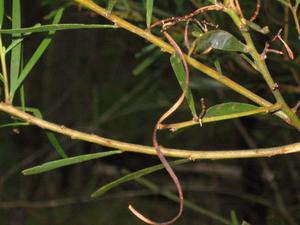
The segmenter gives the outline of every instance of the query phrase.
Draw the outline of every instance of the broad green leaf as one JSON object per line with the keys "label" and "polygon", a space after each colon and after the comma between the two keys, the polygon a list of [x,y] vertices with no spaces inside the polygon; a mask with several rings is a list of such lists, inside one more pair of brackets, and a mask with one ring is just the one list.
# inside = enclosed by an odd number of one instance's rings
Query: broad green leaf
{"label": "broad green leaf", "polygon": [[[15,85],[11,88],[11,92],[10,95],[13,100],[13,98],[14,96],[16,91],[20,86],[29,74],[32,69],[43,54],[51,42],[52,40],[52,36],[54,35],[55,31],[50,31],[47,37],[43,39],[43,40],[34,53],[27,63],[24,68],[21,72],[19,77]],[[58,10],[53,20],[53,24],[58,24],[62,17],[64,9],[62,8]]]}
{"label": "broad green leaf", "polygon": [[109,13],[111,13],[114,7],[118,1],[119,0],[108,0],[107,7],[107,11],[108,9]]}
{"label": "broad green leaf", "polygon": [[3,23],[4,15],[4,0],[0,0],[0,30],[1,28]]}
{"label": "broad green leaf", "polygon": [[96,159],[116,154],[119,154],[123,152],[119,151],[109,151],[107,152],[98,153],[79,155],[81,156],[69,157],[70,158],[56,160],[39,165],[28,169],[23,170],[22,172],[24,175],[28,175],[37,174],[45,172],[59,168],[66,166],[72,165],[84,162],[89,160]]}
{"label": "broad green leaf", "polygon": [[[63,149],[56,138],[53,132],[47,131],[45,131],[46,135],[50,142],[57,152],[62,158],[68,158],[68,157]],[[42,114],[39,109],[33,108],[29,108],[27,106],[25,110],[29,112],[32,112],[34,115],[35,116],[40,119],[44,119],[43,118]]]}
{"label": "broad green leaf", "polygon": [[[183,91],[184,90],[186,89],[186,77],[185,70],[180,58],[177,54],[170,56],[170,61],[175,74],[178,81]],[[195,106],[193,96],[190,87],[187,87],[186,94],[185,96],[189,107],[194,118],[195,117],[197,116]]]}
{"label": "broad green leaf", "polygon": [[146,23],[147,27],[150,27],[151,23],[152,17],[153,8],[154,0],[146,0]]}
{"label": "broad green leaf", "polygon": [[26,34],[26,35],[37,32],[41,32],[60,31],[64,30],[83,29],[93,29],[112,28],[118,28],[114,25],[106,24],[58,24],[44,25],[38,24],[36,25],[31,27],[15,29],[2,29],[1,28],[0,33],[7,34]]}
{"label": "broad green leaf", "polygon": [[222,116],[239,113],[245,112],[253,110],[260,108],[254,105],[243,103],[234,102],[230,102],[228,103],[224,103],[212,106],[213,107],[208,108],[205,115],[206,118],[211,117]]}
{"label": "broad green leaf", "polygon": [[[22,47],[20,40],[20,34],[13,34],[12,37],[12,45],[14,45],[14,43],[18,43],[12,50],[11,54],[10,71],[10,89],[11,89],[16,86],[16,83],[19,75],[21,59]],[[12,3],[12,29],[17,29],[21,27],[21,11],[20,0],[13,0]]]}
{"label": "broad green leaf", "polygon": [[[165,167],[161,164],[142,169],[124,176],[110,183],[103,186],[93,193],[92,193],[91,197],[98,197],[101,195],[102,195],[113,188],[118,186],[122,184],[136,179],[149,174],[155,172],[164,168]],[[187,159],[180,159],[182,160],[177,160],[169,163],[173,166],[189,162],[189,160]]]}
{"label": "broad green leaf", "polygon": [[209,48],[225,51],[247,52],[248,52],[248,49],[246,45],[241,42],[231,34],[225,31],[221,30],[214,30],[203,34],[197,38],[195,46],[195,54],[200,53],[204,51]]}

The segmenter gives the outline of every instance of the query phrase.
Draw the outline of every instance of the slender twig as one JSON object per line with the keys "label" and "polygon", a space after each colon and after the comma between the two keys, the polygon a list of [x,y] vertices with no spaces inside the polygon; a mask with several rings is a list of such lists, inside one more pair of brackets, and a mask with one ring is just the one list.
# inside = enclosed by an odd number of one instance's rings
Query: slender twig
{"label": "slender twig", "polygon": [[[157,154],[155,148],[153,147],[123,142],[112,139],[102,137],[94,134],[90,134],[76,130],[71,129],[64,126],[55,124],[35,117],[12,106],[11,105],[0,102],[0,111],[7,113],[14,117],[27,122],[32,125],[51,131],[68,136],[72,139],[80,140],[112,148],[117,149],[128,152],[133,152],[142,154],[155,155]],[[300,142],[296,143],[277,147],[269,148],[262,148],[247,150],[226,150],[228,151],[218,150],[213,151],[207,150],[208,151],[178,149],[161,147],[161,151],[165,156],[177,158],[188,158],[192,160],[199,159],[224,159],[247,158],[272,157],[272,156],[300,152]]]}
{"label": "slender twig", "polygon": [[[269,107],[260,107],[260,108],[244,112],[235,113],[226,115],[219,116],[207,117],[204,116],[201,120],[202,124],[232,119],[239,118],[247,116],[254,115],[262,113],[270,113],[278,110],[282,108],[280,104],[276,104]],[[170,129],[171,131],[175,131],[179,129],[184,128],[191,126],[193,126],[199,124],[199,122],[194,120],[191,120],[187,121],[170,124],[161,124],[158,129]]]}
{"label": "slender twig", "polygon": [[256,19],[259,14],[260,9],[261,5],[261,0],[257,0],[256,8],[254,13],[252,17],[251,16],[250,21],[252,21],[252,22]]}

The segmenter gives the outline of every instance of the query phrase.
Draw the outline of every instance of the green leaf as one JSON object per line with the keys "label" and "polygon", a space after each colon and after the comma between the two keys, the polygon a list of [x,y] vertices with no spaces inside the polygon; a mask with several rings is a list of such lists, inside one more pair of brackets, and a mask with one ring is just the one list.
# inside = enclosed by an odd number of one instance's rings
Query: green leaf
{"label": "green leaf", "polygon": [[203,34],[197,38],[195,48],[195,53],[200,53],[204,51],[209,48],[225,51],[247,52],[248,52],[248,47],[244,44],[241,42],[231,34],[225,31],[221,30],[214,30]]}
{"label": "green leaf", "polygon": [[230,213],[231,221],[231,225],[240,225],[240,222],[239,224],[237,216],[234,210],[231,210]]}
{"label": "green leaf", "polygon": [[[22,45],[20,43],[20,34],[13,34],[12,37],[12,45],[14,45],[14,43],[18,43],[12,50],[11,54],[10,71],[10,88],[12,89],[16,84],[19,74],[20,69]],[[13,0],[12,3],[12,29],[17,29],[21,27],[21,11],[20,0]]]}
{"label": "green leaf", "polygon": [[26,122],[14,122],[12,123],[2,124],[1,123],[0,128],[10,127],[25,126],[30,125]]}
{"label": "green leaf", "polygon": [[[11,88],[11,92],[10,95],[13,100],[13,98],[14,96],[16,91],[20,86],[29,74],[32,69],[43,54],[51,42],[52,40],[52,36],[54,35],[55,31],[51,31],[47,34],[49,35],[43,40],[34,53],[27,63],[24,68],[21,72],[19,77],[15,85]],[[62,17],[64,8],[62,8],[58,10],[53,20],[53,24],[58,24]]]}
{"label": "green leaf", "polygon": [[26,35],[37,32],[41,32],[60,31],[64,30],[83,29],[93,29],[112,28],[118,28],[114,25],[108,24],[58,24],[44,25],[38,24],[36,25],[31,27],[15,29],[2,29],[1,28],[0,33],[7,34],[26,34]]}
{"label": "green leaf", "polygon": [[[136,179],[149,174],[155,172],[164,168],[165,167],[161,164],[142,169],[124,176],[110,183],[103,186],[93,193],[92,193],[91,197],[98,197],[101,195],[102,195],[113,188],[118,186],[122,184]],[[182,160],[177,160],[169,163],[173,166],[189,162],[189,160],[187,159],[180,159]]]}
{"label": "green leaf", "polygon": [[152,14],[153,10],[154,0],[146,0],[146,23],[147,27],[150,27],[152,18]]}
{"label": "green leaf", "polygon": [[119,0],[108,0],[107,7],[107,11],[108,9],[109,13],[111,13],[114,7],[118,1]]}
{"label": "green leaf", "polygon": [[[170,57],[170,61],[175,74],[178,81],[183,91],[186,87],[185,76],[186,76],[184,67],[182,62],[181,61],[180,57],[176,54]],[[189,86],[187,90],[185,96],[193,117],[195,117],[197,116],[195,106],[193,96],[190,88]]]}
{"label": "green leaf", "polygon": [[250,104],[235,102],[231,102],[227,103],[224,103],[212,106],[206,112],[205,116],[206,118],[211,117],[222,116],[232,114],[240,113],[249,111],[254,110],[260,108],[256,106]]}
{"label": "green leaf", "polygon": [[45,172],[59,168],[66,166],[72,165],[84,162],[89,160],[96,159],[116,154],[118,154],[123,153],[120,151],[110,151],[106,152],[98,153],[79,155],[81,156],[70,157],[66,159],[55,160],[50,162],[45,163],[31,168],[23,170],[22,172],[24,175],[28,175],[37,174]]}
{"label": "green leaf", "polygon": [[0,30],[1,28],[3,23],[4,17],[4,0],[0,0]]}
{"label": "green leaf", "polygon": [[[53,132],[47,131],[45,131],[46,135],[50,142],[57,152],[62,158],[68,158],[68,157],[63,149],[56,138]],[[39,109],[34,108],[30,108],[26,107],[25,110],[29,112],[32,112],[34,115],[35,116],[40,119],[44,119],[43,118],[42,114]]]}

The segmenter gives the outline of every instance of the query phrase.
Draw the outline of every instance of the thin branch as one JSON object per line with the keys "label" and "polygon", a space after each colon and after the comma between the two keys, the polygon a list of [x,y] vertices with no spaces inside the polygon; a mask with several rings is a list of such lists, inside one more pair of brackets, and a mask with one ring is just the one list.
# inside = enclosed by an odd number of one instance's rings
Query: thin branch
{"label": "thin branch", "polygon": [[[68,128],[62,125],[58,125],[35,117],[12,106],[11,105],[0,102],[0,111],[7,113],[14,117],[27,122],[32,125],[67,136],[68,136],[72,139],[80,140],[100,145],[117,149],[128,152],[132,152],[151,155],[156,155],[156,151],[154,147],[128,143],[106,138],[94,134],[90,134]],[[229,150],[225,151],[221,150],[217,151],[213,151],[207,150],[208,151],[176,149],[161,147],[161,151],[165,156],[177,158],[187,158],[192,160],[201,159],[225,159],[248,158],[271,157],[277,155],[289,154],[294,153],[300,152],[300,142],[291,144],[277,147],[269,148],[262,148],[247,150]]]}

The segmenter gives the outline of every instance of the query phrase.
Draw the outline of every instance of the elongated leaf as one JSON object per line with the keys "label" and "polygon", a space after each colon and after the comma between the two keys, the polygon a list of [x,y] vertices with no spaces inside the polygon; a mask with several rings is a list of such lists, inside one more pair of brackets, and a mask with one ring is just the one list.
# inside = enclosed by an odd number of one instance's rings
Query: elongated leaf
{"label": "elongated leaf", "polygon": [[[10,71],[10,88],[14,87],[16,84],[19,75],[20,67],[22,46],[21,44],[17,44],[12,50],[11,54]],[[12,3],[12,29],[17,29],[21,27],[21,11],[20,0],[13,0]],[[15,42],[20,43],[20,34],[13,34],[12,37],[12,46]]]}
{"label": "elongated leaf", "polygon": [[[68,157],[67,155],[60,144],[59,143],[55,136],[53,132],[47,131],[45,131],[47,137],[54,148],[57,152],[62,158],[66,158]],[[31,112],[38,118],[43,119],[42,113],[41,113],[39,109],[33,108],[28,108],[28,106],[25,110],[29,112]]]}
{"label": "elongated leaf", "polygon": [[153,8],[154,0],[146,0],[146,23],[147,27],[150,27],[151,23],[152,17]]}
{"label": "elongated leaf", "polygon": [[269,32],[270,31],[268,26],[262,27],[261,27],[257,24],[251,21],[248,21],[247,19],[246,24],[247,26],[256,31],[263,34],[268,34]]}
{"label": "elongated leaf", "polygon": [[26,122],[14,122],[12,123],[2,124],[1,123],[0,128],[11,127],[23,126],[27,126],[29,124]]}
{"label": "elongated leaf", "polygon": [[[185,76],[185,72],[184,67],[179,56],[177,54],[171,56],[170,59],[171,64],[177,79],[183,91],[186,87]],[[190,88],[188,87],[187,91],[186,92],[186,99],[190,109],[193,116],[194,117],[196,117],[197,116],[194,102],[193,96]]]}
{"label": "elongated leaf", "polygon": [[60,31],[64,30],[83,29],[93,29],[112,28],[118,28],[114,25],[106,24],[59,24],[43,25],[39,24],[32,27],[15,29],[2,29],[1,28],[0,33],[7,34],[22,34],[40,32]]}
{"label": "elongated leaf", "polygon": [[[55,32],[56,31],[50,31],[48,34],[50,35],[44,39],[38,47],[21,72],[19,77],[15,85],[11,88],[11,92],[10,94],[11,98],[13,98],[17,89],[19,88],[22,83],[26,78],[32,69],[43,54],[51,42],[52,41],[52,37]],[[58,24],[62,17],[64,8],[63,10],[62,8],[58,10],[53,20],[53,24]]]}
{"label": "elongated leaf", "polygon": [[231,225],[240,225],[240,222],[239,224],[238,219],[235,211],[233,210],[231,210],[230,213],[231,221]]}
{"label": "elongated leaf", "polygon": [[206,112],[205,116],[206,118],[211,117],[222,116],[232,114],[240,113],[249,111],[254,110],[260,108],[254,105],[243,103],[234,102],[230,102],[228,103],[224,103],[213,106],[209,108]]}
{"label": "elongated leaf", "polygon": [[4,79],[3,76],[0,72],[0,79],[3,83]]}
{"label": "elongated leaf", "polygon": [[195,53],[200,53],[209,48],[226,51],[249,52],[248,51],[248,49],[246,45],[241,42],[231,34],[225,31],[221,30],[214,30],[203,34],[199,37],[197,38],[195,48]]}
{"label": "elongated leaf", "polygon": [[72,165],[84,162],[89,160],[96,159],[116,154],[119,154],[123,152],[119,151],[108,151],[110,152],[106,152],[98,153],[88,154],[72,157],[65,159],[56,160],[39,165],[28,169],[23,170],[22,173],[25,175],[30,175],[37,174],[45,172],[59,168],[66,166]]}
{"label": "elongated leaf", "polygon": [[[92,193],[91,197],[98,197],[108,191],[115,187],[116,187],[126,182],[128,182],[136,179],[149,174],[155,172],[164,168],[165,167],[161,164],[142,169],[124,176],[110,183],[103,186],[93,193]],[[189,160],[187,159],[180,159],[182,160],[178,160],[171,162],[170,161],[170,165],[177,165],[189,162]]]}
{"label": "elongated leaf", "polygon": [[1,28],[3,23],[4,17],[4,0],[0,0],[0,30]]}
{"label": "elongated leaf", "polygon": [[118,1],[119,0],[108,0],[107,7],[107,11],[108,9],[109,13],[111,13],[114,7]]}

